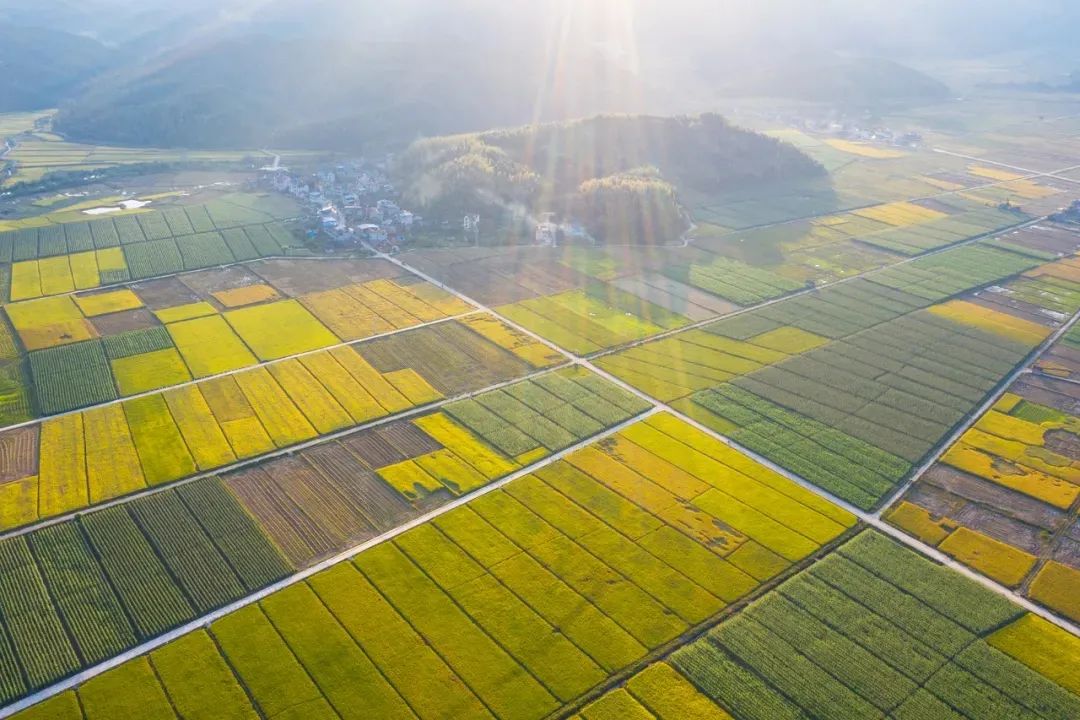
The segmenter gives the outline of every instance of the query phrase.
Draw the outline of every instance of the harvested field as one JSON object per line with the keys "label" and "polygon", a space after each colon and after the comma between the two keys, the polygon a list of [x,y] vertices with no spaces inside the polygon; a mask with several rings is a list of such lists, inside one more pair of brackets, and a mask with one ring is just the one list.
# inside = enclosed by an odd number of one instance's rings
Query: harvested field
{"label": "harvested field", "polygon": [[405,459],[411,459],[441,449],[443,446],[411,422],[399,422],[377,428],[373,432],[379,439],[400,451]]}
{"label": "harvested field", "polygon": [[353,504],[349,497],[339,492],[335,486],[309,463],[299,457],[288,457],[273,460],[261,466],[264,472],[323,530],[332,538],[337,547],[345,543],[356,543],[373,535],[372,527],[366,522],[361,508]]}
{"label": "harvested field", "polygon": [[197,302],[201,299],[199,295],[193,291],[177,277],[159,279],[137,283],[132,288],[148,308],[155,311]]}
{"label": "harvested field", "polygon": [[306,294],[326,291],[356,283],[362,283],[380,279],[397,277],[402,273],[396,266],[386,261],[342,259],[331,262],[312,260],[260,260],[246,267],[288,297],[299,297]]}
{"label": "harvested field", "polygon": [[369,465],[361,461],[344,444],[330,443],[319,447],[303,451],[300,455],[328,480],[337,492],[348,499],[351,506],[357,507],[376,531],[385,531],[414,516],[416,511],[398,493],[394,492],[372,472]]}
{"label": "harvested field", "polygon": [[502,250],[472,250],[436,251],[408,257],[409,262],[422,271],[479,302],[492,306],[514,303],[542,296],[575,290],[586,285],[587,276],[571,267],[561,264],[552,252],[544,249],[519,248]]}
{"label": "harvested field", "polygon": [[190,289],[199,299],[207,299],[217,292],[226,291],[260,284],[264,281],[247,266],[234,266],[225,268],[215,268],[192,273],[187,273],[179,278],[183,285]]}
{"label": "harvested field", "polygon": [[160,324],[151,311],[144,309],[139,309],[106,315],[94,318],[91,322],[100,337],[107,337],[132,331],[155,327]]}
{"label": "harvested field", "polygon": [[36,425],[0,433],[0,484],[22,479],[37,475],[38,471],[38,447],[39,429]]}
{"label": "harvested field", "polygon": [[332,539],[302,511],[274,479],[261,468],[254,468],[231,475],[226,482],[227,486],[294,566],[302,566],[313,558],[330,553],[334,547]]}
{"label": "harvested field", "polygon": [[419,330],[403,333],[355,346],[359,353],[382,374],[408,369],[414,369],[429,383],[444,395],[448,396],[494,384],[504,379],[523,375],[529,372],[529,366],[515,355],[484,340],[455,320]]}
{"label": "harvested field", "polygon": [[360,433],[343,439],[339,442],[359,459],[366,466],[373,469],[377,469],[395,464],[406,459],[405,454],[380,436],[374,433]]}

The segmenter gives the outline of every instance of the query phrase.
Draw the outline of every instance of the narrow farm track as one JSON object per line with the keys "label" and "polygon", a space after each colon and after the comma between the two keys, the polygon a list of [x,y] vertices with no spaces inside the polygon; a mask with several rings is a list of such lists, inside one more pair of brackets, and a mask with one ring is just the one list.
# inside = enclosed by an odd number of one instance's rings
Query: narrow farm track
{"label": "narrow farm track", "polygon": [[[962,159],[1005,168],[1030,175],[1031,176],[1017,179],[1030,179],[1038,177],[1049,177],[1080,185],[1080,180],[1064,177],[1058,174],[1080,169],[1080,164],[1048,172],[1042,172],[1009,164],[947,150],[942,148],[934,148],[934,152],[945,155]],[[1006,184],[1013,181],[1005,181]]]}
{"label": "narrow farm track", "polygon": [[[462,300],[499,317],[510,326],[561,353],[573,362],[592,371],[614,384],[652,404],[655,410],[669,413],[719,441],[753,459],[806,489],[826,499],[856,516],[864,523],[898,540],[907,546],[969,578],[1031,612],[1080,637],[1080,627],[972,570],[936,549],[906,534],[882,520],[879,513],[866,512],[822,489],[809,481],[689,417],[665,403],[643,392],[592,363],[590,359],[575,355],[511,320],[500,315],[494,310],[444,284],[398,259],[384,254],[377,255],[456,295]],[[1043,344],[1013,376],[1018,377],[1053,343],[1049,342]],[[985,409],[980,408],[966,420],[964,431],[976,422]],[[1079,312],[1051,338],[1058,338],[1080,318]],[[998,398],[1015,377],[1009,377],[995,393]],[[928,466],[919,469],[920,475]]]}
{"label": "narrow farm track", "polygon": [[559,461],[571,454],[613,435],[661,411],[659,407],[653,407],[596,435],[578,442],[556,453],[409,521],[361,544],[356,545],[224,607],[202,616],[110,659],[78,673],[7,706],[0,710],[0,720],[6,718],[63,692],[71,689],[128,661],[146,654],[187,634],[206,627],[224,616],[260,601],[279,591],[304,581],[323,571],[348,560],[373,547],[388,542],[409,531],[433,520],[478,498],[500,489],[518,479]]}

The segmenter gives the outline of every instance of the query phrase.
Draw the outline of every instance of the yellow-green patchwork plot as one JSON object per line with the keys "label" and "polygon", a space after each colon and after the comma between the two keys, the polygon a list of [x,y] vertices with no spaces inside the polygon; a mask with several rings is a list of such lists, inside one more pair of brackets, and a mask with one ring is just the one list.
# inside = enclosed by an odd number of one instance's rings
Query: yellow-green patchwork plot
{"label": "yellow-green patchwork plot", "polygon": [[222,317],[215,315],[169,324],[167,328],[184,360],[196,378],[207,377],[258,364],[258,360]]}
{"label": "yellow-green patchwork plot", "polygon": [[340,343],[339,339],[323,325],[305,308],[298,301],[290,300],[225,312],[224,316],[230,325],[260,360],[267,361],[328,347]]}
{"label": "yellow-green patchwork plot", "polygon": [[148,485],[156,485],[176,480],[195,473],[195,463],[163,397],[157,394],[127,401],[123,404],[131,434],[139,456],[145,478]]}
{"label": "yellow-green patchwork plot", "polygon": [[139,457],[130,433],[126,415],[123,408],[118,403],[86,411],[82,415],[85,430],[86,450],[86,464],[90,503],[97,503],[140,490],[146,486]]}
{"label": "yellow-green patchwork plot", "polygon": [[126,396],[135,395],[184,383],[192,379],[186,364],[175,348],[136,355],[111,361],[112,371],[121,395]]}
{"label": "yellow-green patchwork plot", "polygon": [[237,459],[229,443],[197,384],[165,392],[164,397],[173,418],[199,470],[207,471],[230,464]]}
{"label": "yellow-green patchwork plot", "polygon": [[205,317],[217,314],[217,310],[214,306],[207,302],[198,302],[157,310],[153,312],[160,322],[167,324],[176,323],[197,318]]}
{"label": "yellow-green patchwork plot", "polygon": [[135,293],[127,289],[87,295],[75,296],[75,302],[86,317],[92,317],[136,309],[143,307],[143,302]]}
{"label": "yellow-green patchwork plot", "polygon": [[98,336],[96,329],[84,316],[70,296],[65,296],[18,303],[5,306],[8,317],[26,348],[31,351],[93,339]]}
{"label": "yellow-green patchwork plot", "polygon": [[258,368],[237,374],[235,379],[251,407],[274,443],[279,447],[293,445],[315,437],[319,434],[266,369]]}

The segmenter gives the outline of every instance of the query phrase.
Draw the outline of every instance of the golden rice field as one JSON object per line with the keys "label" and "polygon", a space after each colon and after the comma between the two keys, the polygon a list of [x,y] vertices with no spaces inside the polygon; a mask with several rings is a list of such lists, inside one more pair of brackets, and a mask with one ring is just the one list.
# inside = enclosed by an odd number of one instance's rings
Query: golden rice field
{"label": "golden rice field", "polygon": [[[43,219],[0,234],[0,410],[0,714],[24,720],[251,718],[569,720],[988,719],[1073,720],[1080,710],[1080,342],[1080,230],[1051,210],[1080,197],[1067,178],[1010,168],[1066,166],[1077,124],[1064,118],[1039,122],[1060,130],[1047,145],[1020,142],[1021,121],[954,145],[948,133],[979,99],[924,127],[929,108],[880,119],[909,125],[926,140],[903,148],[790,129],[769,133],[819,161],[829,175],[764,194],[756,186],[725,190],[720,198],[677,188],[696,226],[681,246],[447,247],[388,255],[303,257],[294,201],[273,193],[233,193],[196,206],[174,194],[150,211],[79,223],[62,194],[39,198]],[[24,171],[130,160],[123,149],[76,148],[45,134],[20,150]],[[0,132],[28,121],[0,116]],[[745,122],[774,122],[752,108]],[[932,151],[940,145],[986,161]]]}

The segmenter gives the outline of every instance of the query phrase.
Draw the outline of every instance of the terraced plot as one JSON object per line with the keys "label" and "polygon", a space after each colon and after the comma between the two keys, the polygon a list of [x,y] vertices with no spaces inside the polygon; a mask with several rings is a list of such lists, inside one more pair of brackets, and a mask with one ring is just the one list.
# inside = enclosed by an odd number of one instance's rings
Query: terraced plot
{"label": "terraced plot", "polygon": [[[296,706],[315,717],[472,717],[539,718],[573,700],[608,677],[722,610],[764,581],[843,534],[855,522],[852,517],[670,416],[654,416],[595,446],[483,496],[401,536],[230,615],[193,634],[80,685],[77,691],[79,707],[122,702],[108,697],[107,689],[124,683],[126,696],[140,698],[182,697],[187,708],[209,708],[219,692],[240,717],[254,706],[273,716]],[[192,675],[187,680],[167,671],[180,648],[191,648]],[[70,693],[39,707],[44,713],[75,705]],[[250,700],[234,690],[238,684],[248,689]]]}
{"label": "terraced plot", "polygon": [[[822,561],[788,581],[700,639],[630,678],[624,685],[583,708],[577,717],[592,720],[615,718],[735,718],[739,720],[809,717],[892,718],[1068,718],[1080,713],[1080,689],[1074,679],[1080,670],[1080,641],[1056,627],[874,533],[865,532]],[[1046,662],[1052,656],[1061,664]]]}

